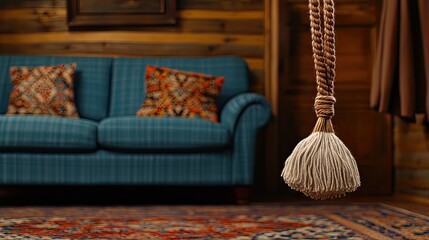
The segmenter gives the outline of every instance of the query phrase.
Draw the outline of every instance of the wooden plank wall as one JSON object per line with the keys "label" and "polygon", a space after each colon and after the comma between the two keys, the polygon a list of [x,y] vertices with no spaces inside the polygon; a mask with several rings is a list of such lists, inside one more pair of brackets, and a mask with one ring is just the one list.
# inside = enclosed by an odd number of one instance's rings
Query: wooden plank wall
{"label": "wooden plank wall", "polygon": [[130,27],[117,29],[95,29],[83,31],[69,31],[67,24],[66,0],[19,0],[1,0],[0,5],[0,54],[28,54],[61,55],[121,56],[198,56],[237,55],[245,58],[251,71],[251,90],[263,94],[265,93],[264,70],[265,31],[264,26],[264,0],[178,0],[178,20],[175,26]]}
{"label": "wooden plank wall", "polygon": [[417,124],[407,123],[397,117],[395,120],[394,135],[395,158],[396,188],[397,192],[421,195],[429,197],[429,133],[427,128],[421,124]]}

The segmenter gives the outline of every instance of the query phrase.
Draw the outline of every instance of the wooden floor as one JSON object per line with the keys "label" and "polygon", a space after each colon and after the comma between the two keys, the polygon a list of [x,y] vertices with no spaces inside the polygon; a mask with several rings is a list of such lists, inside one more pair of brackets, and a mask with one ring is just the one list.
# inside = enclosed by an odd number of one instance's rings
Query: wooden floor
{"label": "wooden floor", "polygon": [[[234,190],[232,189],[212,187],[205,188],[191,187],[151,187],[99,186],[95,187],[71,186],[62,187],[56,186],[45,187],[37,186],[11,187],[0,187],[0,206],[21,206],[46,205],[50,206],[67,205],[129,205],[166,204],[170,205],[179,204],[201,204],[205,205],[236,204]],[[365,202],[372,203],[379,202],[387,204],[425,215],[429,217],[429,198],[421,196],[399,193],[387,196],[357,196],[351,193],[345,197],[330,200],[318,201],[306,197],[302,194],[297,192],[292,192],[286,197],[276,197],[264,195],[253,194],[250,199],[250,204],[280,204],[305,203],[326,204],[344,202]]]}
{"label": "wooden floor", "polygon": [[388,198],[378,200],[381,202],[402,208],[418,213],[428,216],[429,216],[429,198],[425,197],[415,196],[403,194],[397,194],[393,196]]}
{"label": "wooden floor", "polygon": [[310,199],[304,196],[298,196],[275,198],[276,199],[257,201],[258,202],[268,202],[289,204],[294,203],[316,203],[325,204],[346,202],[373,203],[377,202],[382,203],[401,208],[417,213],[429,216],[429,198],[427,197],[413,195],[400,193],[396,193],[388,196],[348,196],[341,198],[319,201]]}

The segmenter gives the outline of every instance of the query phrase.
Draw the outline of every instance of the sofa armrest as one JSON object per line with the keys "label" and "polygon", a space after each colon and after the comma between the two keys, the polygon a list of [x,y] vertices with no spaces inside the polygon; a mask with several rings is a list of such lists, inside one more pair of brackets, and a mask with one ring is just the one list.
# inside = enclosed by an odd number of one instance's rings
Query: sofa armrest
{"label": "sofa armrest", "polygon": [[245,93],[236,96],[229,101],[224,107],[221,113],[221,123],[228,127],[233,135],[232,162],[232,184],[237,186],[250,185],[253,183],[254,173],[254,166],[256,154],[257,133],[259,129],[267,123],[271,115],[271,109],[264,97],[254,93]]}
{"label": "sofa armrest", "polygon": [[271,109],[266,99],[260,95],[255,93],[244,93],[239,95],[238,95],[228,101],[221,111],[220,122],[229,128],[230,132],[234,134],[238,123],[241,117],[247,108],[257,106],[261,107],[258,115],[248,120],[251,121],[258,127],[263,127],[268,121],[271,115]]}

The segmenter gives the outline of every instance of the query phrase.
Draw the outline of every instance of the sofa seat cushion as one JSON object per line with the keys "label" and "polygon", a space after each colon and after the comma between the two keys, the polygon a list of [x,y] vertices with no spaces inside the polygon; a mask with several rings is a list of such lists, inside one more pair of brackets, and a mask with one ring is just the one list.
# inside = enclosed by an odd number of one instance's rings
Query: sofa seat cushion
{"label": "sofa seat cushion", "polygon": [[21,149],[26,149],[40,151],[44,150],[55,151],[64,151],[95,150],[97,147],[97,123],[93,121],[82,119],[75,119],[59,117],[45,116],[6,116],[4,115],[0,117],[0,149],[8,149],[12,150]]}
{"label": "sofa seat cushion", "polygon": [[108,149],[147,150],[153,151],[156,150],[184,150],[188,149],[194,151],[199,149],[202,151],[225,148],[230,145],[231,139],[231,134],[227,128],[221,124],[199,119],[189,119],[173,117],[145,117],[126,116],[122,117],[114,117],[108,118],[100,122],[98,132],[98,140],[101,147]]}

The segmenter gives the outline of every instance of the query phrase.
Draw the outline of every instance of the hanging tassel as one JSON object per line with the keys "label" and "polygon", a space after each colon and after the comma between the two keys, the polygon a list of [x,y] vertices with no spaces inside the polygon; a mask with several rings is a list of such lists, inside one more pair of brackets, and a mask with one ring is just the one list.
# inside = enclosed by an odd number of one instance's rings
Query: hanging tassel
{"label": "hanging tassel", "polygon": [[309,197],[320,200],[342,196],[349,192],[355,191],[360,185],[360,178],[356,162],[349,150],[339,138],[335,135],[331,120],[334,115],[334,106],[335,102],[334,93],[335,67],[335,46],[334,23],[334,5],[333,0],[323,0],[324,20],[323,30],[320,15],[320,0],[309,0],[310,18],[312,41],[313,55],[316,73],[317,89],[318,92],[315,101],[315,111],[318,119],[311,135],[301,141],[295,148],[290,156],[286,159],[284,168],[281,175],[286,183],[293,189],[302,192]]}
{"label": "hanging tassel", "polygon": [[[306,196],[320,200],[342,196],[349,192],[355,191],[360,185],[360,178],[355,159],[341,140],[332,132],[315,130],[311,135],[301,141],[295,148],[292,153],[287,159],[282,174],[283,179],[292,189],[303,192]],[[332,127],[329,119],[321,117],[316,125],[322,128],[328,129]]]}

